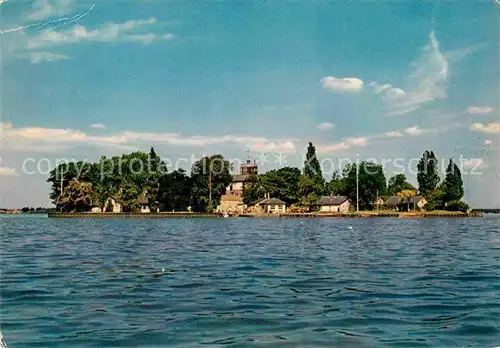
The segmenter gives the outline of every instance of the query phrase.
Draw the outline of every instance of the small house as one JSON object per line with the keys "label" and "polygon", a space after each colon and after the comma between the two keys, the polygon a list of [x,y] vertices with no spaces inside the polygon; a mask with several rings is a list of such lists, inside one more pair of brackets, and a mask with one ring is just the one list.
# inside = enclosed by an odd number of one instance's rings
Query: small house
{"label": "small house", "polygon": [[340,212],[344,213],[349,211],[350,203],[348,197],[344,196],[323,196],[317,201],[317,206],[319,206],[319,212],[326,213],[336,212]]}
{"label": "small house", "polygon": [[274,198],[265,198],[249,203],[247,206],[247,208],[255,213],[275,214],[284,213],[286,212],[286,203],[280,199]]}
{"label": "small house", "polygon": [[399,210],[402,199],[398,196],[391,196],[387,198],[383,205],[388,208],[396,210]]}
{"label": "small house", "polygon": [[388,197],[380,196],[371,204],[378,210],[379,210],[381,206],[383,206],[387,198]]}
{"label": "small house", "polygon": [[104,209],[103,212],[114,213],[121,213],[122,211],[122,207],[117,198],[113,196],[110,196],[106,201],[104,205]]}
{"label": "small house", "polygon": [[400,205],[401,210],[405,211],[416,210],[422,210],[428,202],[427,201],[423,196],[414,196],[414,197],[402,199]]}
{"label": "small house", "polygon": [[140,195],[137,200],[137,204],[139,208],[141,213],[150,213],[151,211],[149,204],[149,200],[146,195],[145,193],[144,193]]}

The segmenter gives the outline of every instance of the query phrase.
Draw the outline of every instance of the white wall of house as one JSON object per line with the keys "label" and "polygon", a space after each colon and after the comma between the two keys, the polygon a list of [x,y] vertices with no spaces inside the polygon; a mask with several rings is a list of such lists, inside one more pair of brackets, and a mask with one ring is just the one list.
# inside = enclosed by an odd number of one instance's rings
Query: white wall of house
{"label": "white wall of house", "polygon": [[147,205],[141,205],[140,208],[141,213],[150,213],[151,211],[149,206]]}
{"label": "white wall of house", "polygon": [[270,205],[266,205],[267,213],[276,214],[281,213],[285,213],[286,211],[286,205],[282,204],[268,204]]}
{"label": "white wall of house", "polygon": [[426,204],[428,203],[426,199],[424,198],[423,198],[417,203],[417,207],[420,209],[423,209]]}
{"label": "white wall of house", "polygon": [[[108,198],[108,200],[107,200],[104,208],[104,212],[122,213],[122,208],[120,203],[116,202],[113,198]],[[112,210],[108,210],[108,208],[111,204],[112,207]]]}
{"label": "white wall of house", "polygon": [[320,207],[320,212],[330,213],[333,212],[339,212],[343,213],[348,212],[350,204],[350,202],[348,201],[346,201],[340,205],[324,205]]}

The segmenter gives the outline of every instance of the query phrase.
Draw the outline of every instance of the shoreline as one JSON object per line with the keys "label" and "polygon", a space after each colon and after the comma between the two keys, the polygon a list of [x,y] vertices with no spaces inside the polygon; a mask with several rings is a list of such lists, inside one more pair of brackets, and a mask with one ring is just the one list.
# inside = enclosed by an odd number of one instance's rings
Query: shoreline
{"label": "shoreline", "polygon": [[[399,219],[402,218],[406,219],[415,218],[475,218],[484,216],[483,212],[472,212],[468,213],[439,211],[437,212],[363,212],[341,213],[296,213],[274,214],[239,214],[230,216],[226,218],[235,218],[239,217],[244,218],[317,218],[395,218]],[[225,218],[222,214],[178,212],[142,213],[98,213],[88,212],[74,213],[48,212],[48,218],[88,218],[92,219],[113,218],[121,218],[138,219],[143,218],[147,219],[152,218],[158,219],[179,218]]]}

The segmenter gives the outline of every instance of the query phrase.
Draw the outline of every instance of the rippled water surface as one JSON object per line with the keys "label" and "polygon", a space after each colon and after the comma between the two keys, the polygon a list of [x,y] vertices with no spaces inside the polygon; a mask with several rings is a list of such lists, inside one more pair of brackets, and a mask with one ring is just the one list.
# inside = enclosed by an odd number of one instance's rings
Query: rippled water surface
{"label": "rippled water surface", "polygon": [[41,217],[1,217],[1,330],[10,347],[189,347],[197,346],[272,347],[435,347],[500,346],[500,245],[499,219],[495,217],[480,219],[313,219],[301,221],[292,219],[148,220],[54,220]]}

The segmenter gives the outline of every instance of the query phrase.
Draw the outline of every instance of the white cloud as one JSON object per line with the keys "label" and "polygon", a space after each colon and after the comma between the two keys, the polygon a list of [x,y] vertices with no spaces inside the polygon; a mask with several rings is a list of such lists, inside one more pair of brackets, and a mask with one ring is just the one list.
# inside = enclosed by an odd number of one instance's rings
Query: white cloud
{"label": "white cloud", "polygon": [[324,122],[317,125],[317,128],[320,130],[325,131],[330,130],[334,128],[334,124],[328,122]]}
{"label": "white cloud", "polygon": [[422,134],[426,131],[422,129],[421,130],[418,126],[414,125],[416,126],[412,126],[405,129],[404,132],[411,136],[417,136]]}
{"label": "white cloud", "polygon": [[1,167],[0,165],[0,176],[3,177],[12,177],[19,176],[19,174],[17,173],[15,168],[5,167]]}
{"label": "white cloud", "polygon": [[378,89],[380,94],[385,91],[391,91],[389,98],[385,93],[383,100],[388,105],[388,115],[399,115],[409,113],[418,109],[424,104],[438,99],[442,99],[446,97],[446,83],[449,72],[449,64],[447,59],[440,50],[440,45],[437,39],[434,30],[429,34],[429,42],[423,49],[421,55],[412,65],[412,71],[408,77],[408,88],[404,90],[399,88],[395,88],[389,84],[381,85],[374,83],[377,92]]}
{"label": "white cloud", "polygon": [[60,16],[72,12],[73,0],[52,0],[54,1],[46,0],[36,0],[33,4],[34,12],[28,15],[28,19],[33,20],[42,20],[54,16]]}
{"label": "white cloud", "polygon": [[52,62],[60,60],[65,60],[70,59],[69,57],[65,55],[47,52],[30,52],[30,53],[23,55],[19,56],[22,58],[27,59],[33,64],[36,64],[42,62]]}
{"label": "white cloud", "polygon": [[381,94],[383,98],[386,102],[389,102],[395,99],[400,98],[406,96],[406,92],[403,89],[394,87],[390,84],[380,84],[376,82],[370,82],[370,84],[369,85],[373,87],[376,94]]}
{"label": "white cloud", "polygon": [[295,152],[294,139],[270,139],[263,137],[239,135],[206,136],[200,135],[193,135],[189,136],[176,133],[142,132],[126,131],[114,134],[102,136],[89,135],[82,131],[70,129],[56,129],[37,127],[14,128],[11,123],[3,123],[2,128],[3,146],[12,150],[29,151],[41,151],[54,152],[81,145],[92,145],[96,146],[128,148],[142,144],[166,144],[176,146],[186,146],[201,147],[224,144],[238,144],[257,151]]}
{"label": "white cloud", "polygon": [[350,146],[357,146],[362,147],[367,145],[368,141],[369,140],[365,137],[356,137],[354,138],[348,138],[346,141],[346,143]]}
{"label": "white cloud", "polygon": [[103,124],[99,123],[95,123],[93,125],[92,123],[89,127],[91,128],[98,129],[106,129],[106,126]]}
{"label": "white cloud", "polygon": [[81,42],[107,42],[122,41],[137,42],[147,44],[157,40],[172,40],[175,35],[168,33],[161,34],[149,33],[142,33],[138,32],[156,23],[156,18],[152,17],[148,19],[136,20],[131,20],[121,23],[107,23],[98,29],[89,30],[84,26],[79,24],[75,25],[72,29],[64,31],[47,30],[42,32],[39,35],[29,39],[27,45],[29,49],[33,49],[41,47],[59,45],[65,45]]}
{"label": "white cloud", "polygon": [[253,151],[266,152],[286,152],[293,153],[296,151],[293,142],[286,141],[281,143],[268,142],[264,142],[250,143],[248,146],[249,149]]}
{"label": "white cloud", "polygon": [[487,124],[483,124],[477,122],[472,124],[470,128],[471,130],[486,133],[500,133],[500,122],[496,122]]}
{"label": "white cloud", "polygon": [[483,49],[488,46],[488,43],[481,43],[479,44],[474,45],[467,47],[461,48],[451,51],[446,52],[445,55],[448,60],[453,61],[458,61],[465,57],[482,49]]}
{"label": "white cloud", "polygon": [[493,110],[493,108],[484,106],[472,106],[467,109],[467,111],[468,113],[473,114],[487,114],[492,112]]}
{"label": "white cloud", "polygon": [[397,131],[393,131],[385,133],[385,136],[388,137],[403,137],[403,134],[401,132]]}
{"label": "white cloud", "polygon": [[363,147],[367,145],[368,143],[368,138],[366,137],[352,137],[354,138],[349,138],[339,143],[327,145],[320,145],[316,146],[318,152],[326,153],[331,152],[336,152],[349,149],[353,147]]}
{"label": "white cloud", "polygon": [[331,76],[327,76],[322,79],[323,87],[332,91],[349,92],[356,92],[360,91],[363,87],[363,81],[358,78],[339,78]]}

